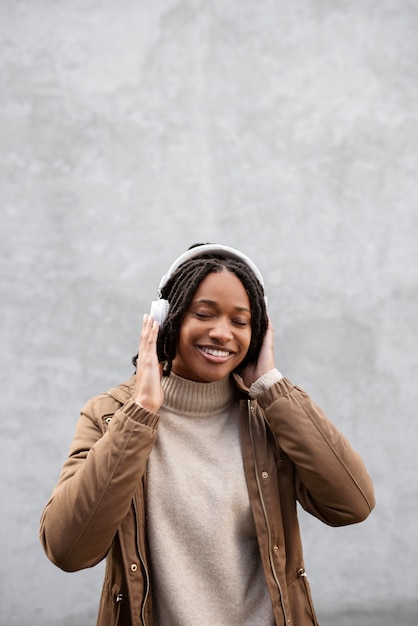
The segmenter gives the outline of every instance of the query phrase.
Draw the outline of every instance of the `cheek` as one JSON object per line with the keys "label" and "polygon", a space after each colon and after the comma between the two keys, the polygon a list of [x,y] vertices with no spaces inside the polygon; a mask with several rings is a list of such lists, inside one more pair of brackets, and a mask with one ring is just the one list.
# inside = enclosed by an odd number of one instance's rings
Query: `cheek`
{"label": "cheek", "polygon": [[193,338],[193,334],[188,326],[184,327],[183,325],[180,330],[177,340],[177,354],[189,348]]}
{"label": "cheek", "polygon": [[252,330],[251,330],[249,334],[248,341],[248,349],[253,349],[257,342],[257,339]]}

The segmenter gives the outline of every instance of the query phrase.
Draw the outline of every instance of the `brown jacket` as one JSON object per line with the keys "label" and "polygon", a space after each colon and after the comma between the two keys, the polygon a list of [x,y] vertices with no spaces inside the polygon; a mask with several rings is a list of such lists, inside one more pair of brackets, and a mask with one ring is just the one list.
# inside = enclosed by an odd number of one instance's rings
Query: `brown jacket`
{"label": "brown jacket", "polygon": [[[107,557],[106,571],[97,622],[98,626],[152,626],[152,597],[149,578],[145,517],[145,484],[147,460],[157,435],[159,416],[136,404],[132,399],[135,381],[133,377],[125,383],[90,400],[82,410],[68,458],[63,467],[60,478],[42,515],[40,534],[46,554],[60,568],[69,572],[92,566]],[[250,398],[240,378],[234,376],[241,393],[241,432],[244,467],[262,560],[277,626],[311,626],[317,624],[304,567],[296,506],[297,501],[309,512],[327,524],[337,526],[360,522],[368,516],[374,505],[373,485],[361,459],[345,438],[314,404],[306,393],[286,379],[279,381],[255,400]]]}

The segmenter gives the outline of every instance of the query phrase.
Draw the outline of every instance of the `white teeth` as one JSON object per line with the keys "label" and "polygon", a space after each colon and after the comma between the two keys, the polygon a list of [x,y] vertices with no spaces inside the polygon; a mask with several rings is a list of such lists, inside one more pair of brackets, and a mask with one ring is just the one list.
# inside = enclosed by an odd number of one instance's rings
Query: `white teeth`
{"label": "white teeth", "polygon": [[210,355],[217,357],[226,357],[230,355],[229,351],[220,350],[207,348],[202,348],[202,351]]}

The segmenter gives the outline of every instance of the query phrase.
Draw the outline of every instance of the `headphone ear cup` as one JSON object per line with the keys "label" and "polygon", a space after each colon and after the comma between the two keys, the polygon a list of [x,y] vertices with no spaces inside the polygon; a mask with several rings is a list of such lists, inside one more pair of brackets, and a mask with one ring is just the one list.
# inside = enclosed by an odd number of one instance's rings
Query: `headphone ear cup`
{"label": "headphone ear cup", "polygon": [[167,318],[169,310],[169,301],[161,298],[156,300],[152,301],[150,315],[158,322],[160,329]]}

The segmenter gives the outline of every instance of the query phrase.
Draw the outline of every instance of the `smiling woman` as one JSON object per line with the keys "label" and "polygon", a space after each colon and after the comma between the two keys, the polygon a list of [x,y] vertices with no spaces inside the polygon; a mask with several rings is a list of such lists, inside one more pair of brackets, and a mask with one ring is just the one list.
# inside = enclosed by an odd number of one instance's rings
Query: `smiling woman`
{"label": "smiling woman", "polygon": [[262,278],[254,264],[240,252],[223,246],[207,244],[188,251],[161,282],[158,311],[163,313],[157,322],[152,315],[144,315],[134,375],[128,381],[91,400],[83,408],[67,461],[41,519],[41,540],[48,557],[63,570],[76,571],[108,558],[97,626],[164,626],[168,624],[219,626],[317,625],[304,563],[295,502],[322,521],[333,526],[356,523],[367,517],[374,505],[373,487],[363,462],[344,437],[304,392],[294,385],[275,368],[273,327],[268,318]]}
{"label": "smiling woman", "polygon": [[173,372],[184,378],[201,382],[212,382],[225,377],[237,368],[244,359],[249,349],[251,338],[251,315],[249,297],[243,285],[236,275],[225,270],[218,273],[211,273],[201,282],[182,321],[176,356],[173,361]]}
{"label": "smiling woman", "polygon": [[[168,314],[161,324],[157,345],[159,360],[165,363],[164,373],[169,375],[176,354],[179,338],[181,324],[185,315],[203,280],[214,273],[218,282],[220,274],[226,270],[237,278],[248,296],[244,308],[250,308],[251,326],[250,345],[240,364],[241,369],[250,362],[256,362],[269,322],[266,307],[266,301],[262,276],[257,268],[249,258],[232,248],[217,245],[205,244],[195,246],[181,256],[182,262],[178,264],[175,262],[167,275],[163,276],[160,292],[161,299],[169,304]],[[220,302],[225,297],[226,293],[221,293]]]}

